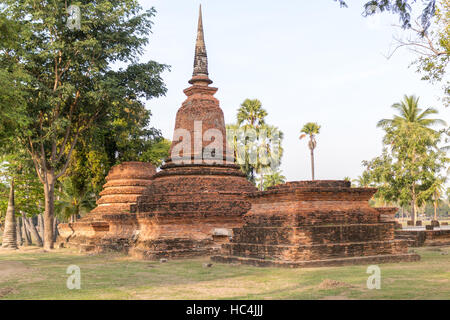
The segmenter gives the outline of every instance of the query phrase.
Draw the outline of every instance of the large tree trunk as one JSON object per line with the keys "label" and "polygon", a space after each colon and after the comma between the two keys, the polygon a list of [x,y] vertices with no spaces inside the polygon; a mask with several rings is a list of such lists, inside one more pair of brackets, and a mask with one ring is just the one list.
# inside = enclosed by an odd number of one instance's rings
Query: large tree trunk
{"label": "large tree trunk", "polygon": [[14,178],[11,182],[10,192],[8,205],[6,213],[5,222],[5,226],[3,235],[2,246],[4,248],[14,249],[18,249],[17,245],[16,222],[15,212],[14,195]]}
{"label": "large tree trunk", "polygon": [[25,218],[24,221],[24,223],[26,223],[28,231],[29,230],[30,230],[32,241],[38,245],[40,247],[42,247],[42,240],[38,233],[38,232],[31,218]]}
{"label": "large tree trunk", "polygon": [[21,216],[22,224],[22,232],[24,240],[24,244],[27,246],[31,245],[32,243],[30,233],[26,225],[25,220],[26,218],[24,213],[23,212],[21,213],[22,217]]}
{"label": "large tree trunk", "polygon": [[314,149],[311,149],[311,164],[312,176],[312,180],[315,180],[314,169]]}
{"label": "large tree trunk", "polygon": [[22,246],[23,242],[22,234],[21,221],[20,217],[17,217],[16,222],[16,228],[17,244],[18,246]]}
{"label": "large tree trunk", "polygon": [[46,175],[46,179],[44,187],[45,208],[44,215],[44,249],[49,250],[53,249],[54,245],[53,231],[54,209],[55,185],[55,175],[53,171],[49,170]]}

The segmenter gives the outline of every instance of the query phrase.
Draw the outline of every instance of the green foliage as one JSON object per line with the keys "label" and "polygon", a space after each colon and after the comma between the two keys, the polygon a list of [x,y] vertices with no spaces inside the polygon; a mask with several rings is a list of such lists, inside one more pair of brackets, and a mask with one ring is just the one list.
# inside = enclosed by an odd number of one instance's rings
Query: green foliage
{"label": "green foliage", "polygon": [[74,217],[76,218],[92,210],[95,206],[95,195],[90,191],[86,185],[83,186],[77,185],[77,181],[70,178],[67,178],[63,180],[61,188],[62,192],[58,193],[58,199],[55,203],[55,210],[58,217],[60,221],[64,221],[68,222],[70,218]]}
{"label": "green foliage", "polygon": [[11,138],[15,135],[19,124],[24,126],[26,119],[23,115],[25,108],[25,100],[22,92],[23,88],[23,81],[27,79],[25,74],[21,68],[16,65],[11,57],[4,48],[14,48],[17,46],[16,41],[16,36],[18,29],[18,23],[8,19],[6,16],[0,13],[0,52],[4,52],[4,56],[0,61],[0,148],[10,147]]}
{"label": "green foliage", "polygon": [[238,110],[236,124],[227,125],[227,141],[229,145],[233,147],[235,160],[241,166],[241,170],[247,175],[247,179],[254,184],[256,184],[256,175],[260,176],[260,187],[264,187],[264,179],[266,175],[270,175],[278,171],[283,153],[283,149],[281,145],[283,134],[277,127],[269,125],[264,121],[268,111],[262,108],[261,102],[257,99],[246,99]]}
{"label": "green foliage", "polygon": [[[438,119],[431,119],[427,118],[428,116],[439,113],[436,109],[432,108],[427,108],[426,110],[422,110],[419,106],[419,98],[413,95],[409,96],[405,95],[402,101],[398,103],[393,104],[391,108],[395,109],[400,115],[394,115],[394,119],[384,119],[379,121],[377,126],[385,129],[394,128],[398,128],[410,124],[416,125],[427,130],[431,133],[435,131],[428,127],[435,125],[446,125],[445,121]],[[388,139],[395,139],[395,136],[387,135],[386,138],[385,143],[389,143]]]}
{"label": "green foliage", "polygon": [[[0,63],[10,62],[13,68],[22,70],[26,73],[27,81],[22,81],[24,88],[23,94],[26,102],[25,111],[21,116],[27,118],[26,125],[21,125],[17,138],[28,147],[39,167],[38,171],[43,178],[45,170],[59,170],[58,176],[64,174],[65,167],[78,140],[88,131],[110,116],[126,110],[143,108],[143,103],[138,99],[162,96],[166,91],[160,75],[168,66],[151,61],[143,63],[135,63],[148,41],[152,24],[151,19],[155,13],[154,8],[142,13],[138,1],[79,1],[71,4],[79,5],[81,14],[81,30],[71,30],[66,25],[68,15],[66,2],[62,1],[49,2],[28,0],[24,1],[2,0],[1,14],[9,20],[19,22],[14,42],[2,41]],[[127,68],[115,71],[111,68],[111,64],[121,62]]]}
{"label": "green foliage", "polygon": [[437,114],[436,110],[429,108],[424,111],[418,107],[418,98],[405,96],[404,100],[400,103],[396,103],[392,107],[400,113],[392,119],[383,119],[377,124],[385,130],[383,142],[385,146],[381,156],[377,157],[370,161],[363,161],[367,171],[363,174],[365,180],[371,180],[379,189],[377,197],[389,202],[397,202],[403,206],[412,201],[415,206],[420,206],[426,201],[429,190],[441,171],[446,168],[449,160],[445,153],[438,146],[442,138],[442,132],[431,129],[432,125],[445,123],[439,119],[428,119],[428,115]]}
{"label": "green foliage", "polygon": [[[369,16],[377,13],[377,11],[382,12],[390,12],[398,15],[402,24],[403,28],[411,28],[411,13],[412,9],[411,5],[417,1],[413,0],[370,0],[364,4],[364,9],[363,16]],[[424,7],[420,17],[422,26],[426,30],[429,26],[431,20],[435,13],[436,0],[423,0]],[[345,0],[333,0],[339,2],[341,7],[347,7],[347,4]]]}
{"label": "green foliage", "polygon": [[92,128],[82,137],[73,154],[73,158],[65,176],[70,176],[72,180],[79,180],[74,184],[83,190],[86,186],[97,195],[102,189],[107,174],[112,166],[125,161],[137,161],[150,162],[156,166],[160,166],[162,162],[168,155],[170,147],[170,142],[162,137],[160,131],[153,128],[149,128],[150,115],[150,111],[146,110],[143,105],[136,104],[131,107],[108,114],[98,125]]}
{"label": "green foliage", "polygon": [[320,130],[321,126],[316,123],[312,122],[308,122],[310,123],[306,123],[301,130],[301,132],[306,134],[310,136],[316,135],[320,133]]}
{"label": "green foliage", "polygon": [[14,179],[15,189],[15,210],[17,215],[20,215],[22,211],[28,216],[34,216],[43,212],[43,202],[44,198],[42,186],[35,173],[32,161],[23,153],[16,153],[0,158],[0,213],[3,218],[7,208],[10,183],[12,179]]}
{"label": "green foliage", "polygon": [[300,140],[308,136],[309,136],[308,146],[310,150],[311,156],[311,162],[312,180],[314,180],[315,176],[314,155],[314,150],[317,146],[317,142],[315,138],[318,133],[319,135],[321,126],[316,123],[312,122],[308,122],[302,127],[301,131]]}
{"label": "green foliage", "polygon": [[352,182],[352,183],[356,184],[357,187],[371,187],[372,185],[371,177],[367,171],[364,171],[361,176],[359,176],[355,179],[351,180]]}
{"label": "green foliage", "polygon": [[277,186],[275,185],[283,184],[286,182],[286,178],[285,176],[281,174],[282,173],[278,171],[270,174],[268,174],[264,176],[263,189],[266,190],[270,187]]}
{"label": "green foliage", "polygon": [[450,105],[450,81],[445,77],[450,60],[450,0],[443,0],[438,2],[436,9],[436,15],[432,27],[423,34],[425,40],[420,44],[424,50],[419,50],[420,56],[417,60],[413,62],[417,67],[417,71],[423,75],[421,80],[426,80],[432,83],[442,83],[444,91],[444,97],[443,101],[446,106]]}
{"label": "green foliage", "polygon": [[246,128],[257,128],[265,124],[265,118],[267,115],[267,111],[262,108],[262,104],[260,100],[256,99],[250,100],[252,99],[247,99],[240,105],[242,106],[238,109],[237,118],[237,124]]}
{"label": "green foliage", "polygon": [[316,148],[317,144],[316,139],[315,141],[315,136],[320,133],[320,128],[322,127],[317,124],[317,123],[310,122],[305,124],[301,130],[301,133],[303,133],[300,137],[301,140],[307,136],[309,136],[310,139],[308,143],[308,146],[312,152]]}
{"label": "green foliage", "polygon": [[[73,183],[81,188],[81,179],[90,175],[99,181],[107,168],[100,162],[110,157],[108,152],[122,152],[123,158],[132,158],[131,151],[143,147],[148,152],[147,144],[158,143],[161,139],[154,129],[145,128],[150,114],[145,109],[143,100],[164,95],[166,90],[160,74],[169,67],[153,61],[138,63],[139,58],[148,42],[155,10],[143,11],[137,0],[117,0],[77,1],[70,3],[79,7],[81,16],[80,28],[69,28],[67,24],[69,17],[67,1],[16,0],[0,0],[1,29],[7,31],[6,36],[0,38],[0,66],[7,71],[0,74],[0,86],[15,88],[8,92],[8,100],[16,99],[22,108],[17,108],[18,116],[7,115],[10,123],[0,122],[0,137],[8,137],[10,145],[23,145],[32,159],[38,176],[44,187],[47,204],[44,216],[46,233],[44,247],[52,248],[51,224],[53,219],[53,198],[57,182],[66,172],[74,151],[81,157],[74,162],[79,165],[84,162],[92,165],[93,173],[82,170],[76,174]],[[142,117],[136,129],[131,126],[137,117]],[[4,112],[5,102],[1,101],[0,112]],[[84,142],[84,149],[78,149],[80,140]],[[126,120],[130,113],[135,117],[133,121]],[[113,64],[123,66],[117,70],[112,68]],[[112,128],[118,129],[112,132],[106,132]],[[116,135],[107,141],[109,135]]]}

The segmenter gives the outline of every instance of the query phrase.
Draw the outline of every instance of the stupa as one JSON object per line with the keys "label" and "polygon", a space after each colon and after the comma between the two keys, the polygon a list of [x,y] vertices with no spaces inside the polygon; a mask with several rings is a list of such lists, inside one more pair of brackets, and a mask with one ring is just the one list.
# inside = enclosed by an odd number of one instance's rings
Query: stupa
{"label": "stupa", "polygon": [[234,230],[234,236],[231,242],[223,245],[221,253],[212,257],[212,261],[249,264],[259,266],[300,267],[313,267],[356,264],[368,264],[405,261],[416,261],[420,259],[419,255],[408,252],[408,241],[394,239],[394,215],[398,208],[373,208],[369,206],[369,200],[376,193],[377,188],[352,188],[349,181],[298,181],[276,186],[264,191],[249,194],[253,207],[244,217],[245,223],[243,227]]}
{"label": "stupa", "polygon": [[250,203],[243,194],[257,190],[247,179],[245,175],[234,162],[234,155],[227,149],[226,130],[223,112],[214,96],[218,89],[210,86],[212,82],[209,78],[208,69],[208,62],[203,29],[202,12],[200,6],[193,75],[189,82],[191,86],[183,91],[188,97],[177,112],[173,140],[170,151],[170,157],[156,174],[144,193],[131,208],[131,213],[136,213],[139,231],[138,239],[130,252],[133,256],[150,259],[165,257],[187,257],[209,254],[220,249],[220,244],[231,236],[232,229],[242,225],[242,217],[250,208]]}
{"label": "stupa", "polygon": [[[61,241],[66,246],[79,248],[85,251],[96,250],[103,250],[105,244],[112,245],[115,250],[119,245],[124,246],[132,236],[136,229],[135,224],[131,222],[136,219],[130,214],[130,206],[136,203],[138,196],[142,194],[150,183],[152,176],[156,173],[156,169],[151,163],[139,162],[125,162],[112,167],[107,176],[106,181],[97,203],[97,207],[87,214],[77,222],[71,223],[59,224],[58,229]],[[124,214],[122,221],[110,220],[108,215],[116,215],[119,214]]]}

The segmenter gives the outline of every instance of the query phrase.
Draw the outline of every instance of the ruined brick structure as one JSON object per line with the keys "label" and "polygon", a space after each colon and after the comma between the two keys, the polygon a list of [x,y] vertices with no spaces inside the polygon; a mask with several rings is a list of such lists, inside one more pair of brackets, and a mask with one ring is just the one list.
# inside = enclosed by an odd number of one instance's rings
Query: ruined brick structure
{"label": "ruined brick structure", "polygon": [[415,230],[401,229],[395,231],[395,238],[401,240],[409,240],[412,247],[431,246],[445,246],[450,245],[450,229],[444,227],[431,230]]}
{"label": "ruined brick structure", "polygon": [[350,188],[350,182],[342,181],[303,181],[289,183],[275,187],[263,192],[255,192],[249,195],[253,207],[244,218],[245,223],[243,227],[234,229],[234,236],[231,243],[224,244],[221,254],[211,257],[216,262],[236,262],[261,266],[308,267],[368,263],[407,261],[414,261],[420,259],[419,255],[407,253],[407,241],[394,239],[394,215],[397,208],[370,208],[368,201],[377,190],[373,188]]}
{"label": "ruined brick structure", "polygon": [[[60,235],[60,239],[70,247],[77,247],[87,251],[95,249],[102,249],[101,246],[111,242],[124,243],[131,239],[136,230],[132,221],[137,219],[130,214],[130,206],[136,202],[138,197],[145,191],[147,186],[151,183],[151,179],[156,172],[155,168],[151,163],[135,162],[126,162],[112,167],[106,178],[106,183],[103,190],[100,194],[100,198],[97,202],[97,207],[77,222],[73,223],[59,224],[58,229]],[[118,214],[122,214],[128,218],[118,222],[109,216]]]}
{"label": "ruined brick structure", "polygon": [[67,245],[87,250],[103,250],[107,249],[124,252],[136,257],[148,259],[189,257],[211,255],[214,261],[248,263],[256,265],[295,266],[315,266],[357,263],[375,263],[391,261],[411,261],[419,259],[418,255],[407,253],[407,241],[394,239],[394,208],[371,208],[368,202],[377,189],[365,188],[350,188],[350,183],[343,181],[317,181],[291,182],[259,193],[234,162],[233,154],[227,151],[224,115],[215,96],[217,89],[210,86],[207,57],[200,9],[193,75],[189,83],[193,85],[183,91],[188,96],[177,113],[170,156],[158,172],[149,164],[130,162],[114,167],[109,174],[97,208],[77,223],[60,225],[60,232]]}
{"label": "ruined brick structure", "polygon": [[170,154],[178,158],[170,157],[162,167],[162,171],[157,173],[144,194],[132,208],[132,212],[136,212],[140,231],[138,240],[130,253],[135,256],[151,259],[162,257],[186,257],[209,254],[220,248],[220,244],[231,234],[231,229],[242,225],[242,217],[250,208],[250,202],[243,196],[247,192],[251,192],[256,190],[234,162],[233,154],[227,153],[226,130],[223,112],[219,105],[219,101],[213,96],[218,89],[208,86],[213,82],[209,79],[206,49],[204,39],[202,17],[200,9],[193,76],[189,83],[193,85],[183,91],[188,96],[177,113],[173,140]]}

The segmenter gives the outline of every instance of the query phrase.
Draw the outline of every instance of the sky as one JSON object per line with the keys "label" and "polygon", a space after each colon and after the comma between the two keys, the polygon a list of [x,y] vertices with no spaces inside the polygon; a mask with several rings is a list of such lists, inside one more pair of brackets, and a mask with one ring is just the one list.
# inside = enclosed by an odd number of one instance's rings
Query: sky
{"label": "sky", "polygon": [[439,117],[450,123],[450,108],[444,108],[440,100],[442,88],[421,80],[414,67],[409,67],[415,56],[407,50],[400,50],[390,59],[385,58],[394,45],[393,34],[402,35],[402,31],[391,25],[399,23],[396,15],[384,14],[369,19],[361,16],[363,1],[348,1],[350,8],[341,8],[333,0],[307,1],[281,0],[277,1],[255,0],[139,0],[144,8],[156,7],[152,36],[141,61],[154,60],[171,66],[171,71],[162,74],[168,89],[166,96],[145,102],[153,114],[151,125],[161,130],[165,138],[172,139],[176,113],[186,97],[182,91],[190,85],[186,82],[191,78],[196,35],[199,3],[202,4],[204,30],[209,62],[209,76],[219,90],[216,95],[224,112],[226,123],[235,123],[238,106],[247,98],[260,100],[268,113],[266,123],[279,127],[284,134],[283,146],[284,150],[281,169],[288,181],[311,179],[310,156],[306,140],[299,140],[301,127],[308,122],[317,122],[322,126],[315,152],[315,179],[330,179],[357,178],[363,170],[362,161],[371,159],[381,154],[383,131],[375,126],[381,118],[391,118],[394,112],[390,105],[401,100],[404,94],[420,96],[420,104],[423,108],[434,107],[440,111]]}

